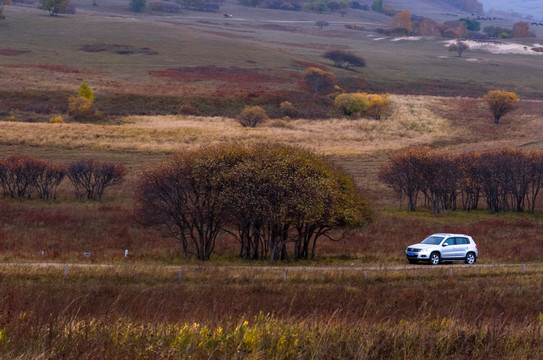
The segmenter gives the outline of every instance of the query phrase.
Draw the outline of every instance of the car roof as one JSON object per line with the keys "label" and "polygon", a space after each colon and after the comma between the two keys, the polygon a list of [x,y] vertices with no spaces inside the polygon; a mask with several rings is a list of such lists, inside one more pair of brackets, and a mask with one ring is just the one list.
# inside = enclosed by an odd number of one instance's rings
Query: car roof
{"label": "car roof", "polygon": [[441,236],[445,237],[458,236],[462,236],[469,237],[469,235],[462,234],[448,233],[436,233],[431,236]]}

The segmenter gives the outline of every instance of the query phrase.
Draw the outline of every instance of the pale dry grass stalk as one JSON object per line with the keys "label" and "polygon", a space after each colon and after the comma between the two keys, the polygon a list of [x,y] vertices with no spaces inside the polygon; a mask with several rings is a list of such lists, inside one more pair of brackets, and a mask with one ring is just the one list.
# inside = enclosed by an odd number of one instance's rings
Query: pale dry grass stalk
{"label": "pale dry grass stalk", "polygon": [[0,141],[9,144],[22,144],[34,146],[57,146],[67,148],[86,148],[98,150],[113,150],[167,152],[199,146],[203,144],[226,142],[250,143],[260,141],[279,142],[302,146],[326,154],[347,155],[367,153],[379,149],[398,149],[406,146],[423,144],[450,134],[453,130],[449,128],[447,121],[431,112],[429,106],[434,101],[431,97],[421,96],[392,96],[393,109],[390,115],[383,120],[361,119],[297,120],[283,121],[279,127],[271,121],[266,125],[255,128],[242,128],[235,119],[218,117],[170,116],[132,116],[124,118],[121,125],[110,125],[71,123],[59,124],[5,122],[2,126],[3,130],[0,134]]}

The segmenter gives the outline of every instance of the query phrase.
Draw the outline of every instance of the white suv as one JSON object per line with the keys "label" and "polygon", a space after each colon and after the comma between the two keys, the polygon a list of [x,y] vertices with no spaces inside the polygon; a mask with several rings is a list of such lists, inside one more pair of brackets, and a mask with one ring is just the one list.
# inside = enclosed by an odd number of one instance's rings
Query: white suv
{"label": "white suv", "polygon": [[468,264],[474,264],[478,257],[478,247],[470,236],[462,234],[437,233],[430,236],[425,239],[420,243],[408,246],[405,251],[405,255],[408,261],[413,264],[419,261],[427,261],[432,265],[436,265],[443,261],[463,261]]}

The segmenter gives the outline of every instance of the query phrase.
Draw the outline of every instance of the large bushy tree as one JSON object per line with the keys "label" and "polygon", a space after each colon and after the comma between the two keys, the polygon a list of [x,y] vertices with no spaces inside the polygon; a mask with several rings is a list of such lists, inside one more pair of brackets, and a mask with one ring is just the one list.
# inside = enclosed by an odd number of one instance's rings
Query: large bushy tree
{"label": "large bushy tree", "polygon": [[274,144],[259,144],[251,146],[229,145],[208,147],[178,155],[143,173],[137,189],[138,213],[143,222],[152,225],[160,225],[181,241],[186,258],[194,253],[201,260],[209,260],[220,230],[227,231],[238,239],[240,246],[239,256],[245,259],[269,258],[271,262],[287,257],[289,247],[296,259],[305,258],[314,253],[317,239],[330,234],[333,229],[363,226],[371,218],[367,204],[357,192],[351,179],[337,170],[322,158],[302,149]]}

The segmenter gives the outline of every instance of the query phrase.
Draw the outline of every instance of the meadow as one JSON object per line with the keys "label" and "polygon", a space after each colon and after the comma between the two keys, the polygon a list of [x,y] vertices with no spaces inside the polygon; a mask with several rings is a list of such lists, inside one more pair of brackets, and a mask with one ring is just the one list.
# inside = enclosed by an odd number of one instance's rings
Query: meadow
{"label": "meadow", "polygon": [[454,267],[454,273],[445,268],[352,269],[348,267],[316,268],[289,268],[198,266],[179,267],[127,266],[72,266],[68,267],[13,266],[1,266],[2,314],[0,321],[0,346],[2,358],[155,359],[346,359],[421,359],[430,357],[451,359],[468,358],[537,358],[541,355],[542,315],[541,284],[542,266],[485,268],[479,267]]}
{"label": "meadow", "polygon": [[[244,8],[229,0],[222,8],[235,16],[228,20],[220,13],[183,12],[174,16],[157,13],[131,14],[124,1],[98,1],[98,6],[77,0],[78,14],[51,17],[30,6],[8,6],[0,27],[0,159],[16,153],[64,163],[84,158],[120,162],[130,170],[124,183],[107,191],[101,202],[79,202],[68,185],[62,184],[57,201],[0,199],[0,359],[390,359],[541,358],[543,247],[541,236],[543,202],[537,205],[535,214],[449,211],[446,215],[432,215],[425,209],[407,213],[391,190],[378,181],[377,172],[393,152],[420,144],[455,153],[509,146],[530,150],[543,150],[541,57],[472,51],[459,58],[447,51],[440,39],[410,40],[379,39],[372,29],[390,24],[390,17],[356,10],[345,15],[301,13]],[[180,244],[157,229],[144,227],[135,220],[133,190],[140,171],[174,153],[206,144],[228,142],[251,143],[261,140],[303,146],[329,158],[351,176],[372,204],[376,220],[340,241],[320,241],[315,259],[269,266],[267,262],[244,262],[238,258],[235,239],[222,234],[209,263],[183,259]],[[315,65],[334,73],[342,90],[391,93],[391,112],[381,120],[344,118],[322,110],[325,98],[309,96],[300,91],[299,78],[305,67]],[[407,266],[402,250],[432,233],[444,231],[471,234],[478,244],[481,257],[476,265]],[[100,122],[73,122],[65,115],[68,99],[84,80],[95,90],[97,107],[105,116]],[[505,88],[521,95],[520,105],[496,126],[479,97],[492,88]],[[337,48],[353,51],[366,59],[367,67],[354,71],[333,68],[321,55],[325,50]],[[255,128],[242,128],[234,117],[247,104],[261,104],[273,117]],[[283,120],[278,113],[279,101],[289,100],[303,112],[323,115]],[[178,114],[180,106],[189,104],[200,116]],[[366,31],[346,30],[345,22],[366,26]],[[49,124],[49,117],[63,115],[66,123]],[[313,23],[322,18],[331,24],[321,31]]]}

